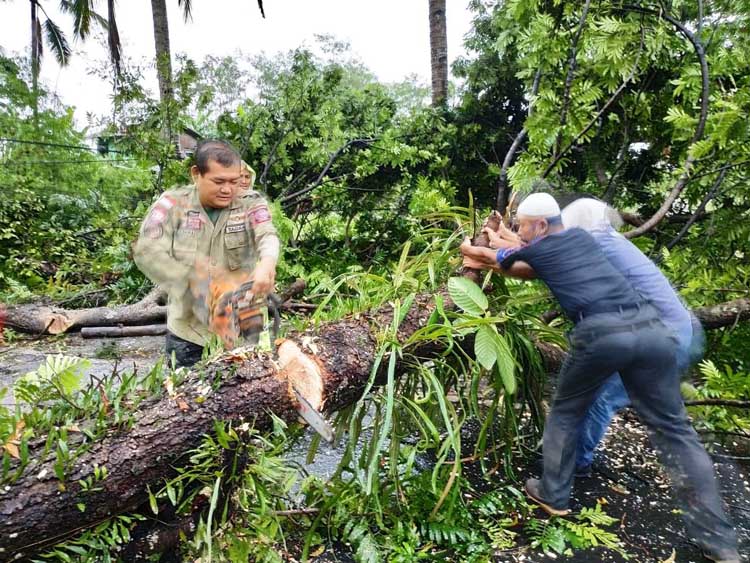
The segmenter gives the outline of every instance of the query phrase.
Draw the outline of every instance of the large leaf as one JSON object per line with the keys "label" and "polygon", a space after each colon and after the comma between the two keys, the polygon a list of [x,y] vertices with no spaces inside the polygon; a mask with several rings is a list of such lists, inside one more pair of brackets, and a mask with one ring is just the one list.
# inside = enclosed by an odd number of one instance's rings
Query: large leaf
{"label": "large leaf", "polygon": [[484,325],[479,328],[476,334],[474,350],[476,359],[484,369],[489,370],[494,366],[497,360],[497,346],[494,339],[497,335],[496,330],[493,326]]}
{"label": "large leaf", "polygon": [[62,30],[51,20],[47,19],[44,24],[47,42],[49,43],[57,61],[60,66],[67,66],[71,54],[71,50]]}
{"label": "large leaf", "polygon": [[494,340],[497,362],[497,368],[499,372],[506,390],[510,394],[514,394],[517,388],[515,373],[515,360],[504,336],[496,332],[494,334]]}
{"label": "large leaf", "polygon": [[448,291],[453,301],[457,305],[465,312],[472,315],[480,316],[486,311],[489,305],[486,297],[479,286],[467,278],[461,277],[451,277],[448,282]]}

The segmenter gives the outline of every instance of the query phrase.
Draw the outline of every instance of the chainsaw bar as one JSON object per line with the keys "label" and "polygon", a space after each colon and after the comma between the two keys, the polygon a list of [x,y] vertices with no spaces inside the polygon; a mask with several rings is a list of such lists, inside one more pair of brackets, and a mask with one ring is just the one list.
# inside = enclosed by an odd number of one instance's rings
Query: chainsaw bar
{"label": "chainsaw bar", "polygon": [[332,428],[329,423],[325,420],[322,414],[313,408],[311,404],[305,398],[295,387],[292,387],[296,398],[299,403],[299,407],[298,412],[307,423],[324,439],[331,444],[334,439],[334,433]]}

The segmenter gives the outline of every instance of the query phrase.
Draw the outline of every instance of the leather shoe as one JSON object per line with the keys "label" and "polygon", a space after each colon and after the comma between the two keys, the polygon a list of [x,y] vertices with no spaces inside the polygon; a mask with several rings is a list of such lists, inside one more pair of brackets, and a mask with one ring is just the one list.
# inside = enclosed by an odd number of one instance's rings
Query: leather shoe
{"label": "leather shoe", "polygon": [[567,508],[556,508],[544,501],[542,490],[542,484],[540,480],[531,478],[525,482],[525,491],[528,497],[537,504],[550,515],[559,516],[567,516],[571,511]]}

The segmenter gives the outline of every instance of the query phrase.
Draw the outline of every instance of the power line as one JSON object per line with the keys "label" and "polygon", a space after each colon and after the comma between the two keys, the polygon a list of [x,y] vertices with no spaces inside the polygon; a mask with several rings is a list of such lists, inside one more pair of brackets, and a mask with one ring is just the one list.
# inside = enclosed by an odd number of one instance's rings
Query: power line
{"label": "power line", "polygon": [[22,166],[26,165],[31,166],[39,164],[74,164],[97,163],[103,163],[122,162],[138,160],[137,158],[124,158],[120,159],[104,159],[82,160],[62,160],[40,161],[18,161],[14,162],[10,161],[0,163],[0,166],[6,167],[15,166]]}
{"label": "power line", "polygon": [[[6,142],[22,144],[26,144],[44,146],[82,150],[97,152],[97,149],[91,147],[80,145],[72,145],[68,144],[38,141],[25,140],[13,138],[0,138],[0,142]],[[107,152],[119,153],[125,151],[109,150],[108,148]]]}

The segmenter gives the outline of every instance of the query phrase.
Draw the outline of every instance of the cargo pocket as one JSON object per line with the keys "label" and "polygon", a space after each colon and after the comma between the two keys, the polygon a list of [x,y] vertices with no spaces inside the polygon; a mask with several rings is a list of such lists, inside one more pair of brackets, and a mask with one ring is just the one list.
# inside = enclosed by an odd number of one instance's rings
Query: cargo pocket
{"label": "cargo pocket", "polygon": [[233,271],[238,269],[245,264],[249,264],[250,251],[249,242],[246,231],[231,233],[225,234],[225,245],[227,264],[229,269]]}
{"label": "cargo pocket", "polygon": [[184,264],[192,266],[195,262],[198,242],[198,236],[176,236],[173,241],[173,255],[176,260]]}

